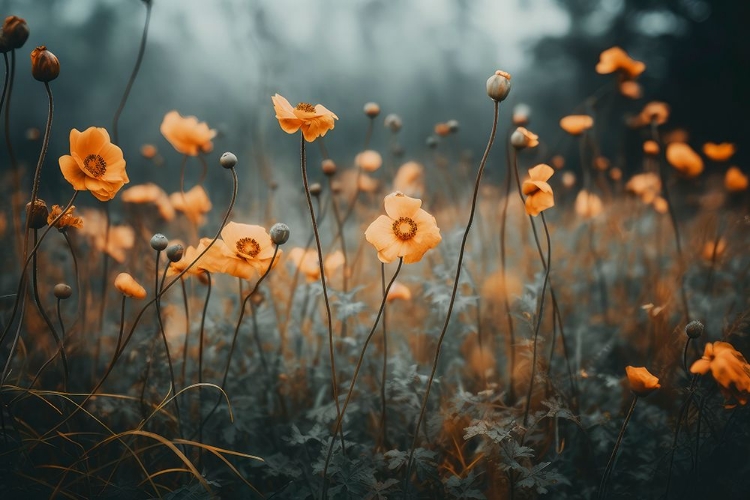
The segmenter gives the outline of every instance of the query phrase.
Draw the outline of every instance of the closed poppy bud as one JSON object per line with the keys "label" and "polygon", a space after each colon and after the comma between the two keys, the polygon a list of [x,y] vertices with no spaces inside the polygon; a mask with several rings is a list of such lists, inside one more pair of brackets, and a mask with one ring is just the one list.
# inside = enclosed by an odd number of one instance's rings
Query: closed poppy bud
{"label": "closed poppy bud", "polygon": [[636,395],[641,397],[649,395],[652,392],[660,387],[659,379],[653,375],[644,367],[640,367],[626,366],[626,373],[631,391]]}
{"label": "closed poppy bud", "polygon": [[503,101],[509,94],[511,87],[510,81],[511,77],[508,73],[500,70],[498,70],[486,81],[486,88],[488,96],[493,100],[497,102]]}
{"label": "closed poppy bud", "polygon": [[290,229],[287,224],[281,223],[275,223],[270,229],[269,234],[273,243],[276,245],[282,245],[288,241],[290,234]]}
{"label": "closed poppy bud", "polygon": [[322,170],[325,175],[330,176],[335,175],[336,171],[336,165],[334,161],[330,159],[326,159],[322,161],[321,166]]}
{"label": "closed poppy bud", "polygon": [[237,156],[230,152],[224,152],[220,158],[220,164],[223,168],[227,169],[231,169],[235,167],[238,161]]}
{"label": "closed poppy bud", "polygon": [[379,115],[380,111],[380,107],[377,103],[373,102],[369,102],[364,105],[364,112],[368,117],[373,118],[377,117]]}
{"label": "closed poppy bud", "polygon": [[120,273],[115,280],[115,287],[125,296],[143,300],[147,295],[146,291],[129,273]]}
{"label": "closed poppy bud", "polygon": [[314,183],[309,186],[309,192],[312,196],[316,196],[316,197],[320,195],[322,191],[322,186],[318,183]]}
{"label": "closed poppy bud", "polygon": [[69,298],[72,294],[72,288],[68,285],[64,283],[57,283],[53,289],[53,292],[56,298],[63,300]]}
{"label": "closed poppy bud", "polygon": [[9,49],[16,49],[21,48],[29,37],[29,29],[25,20],[17,16],[8,16],[5,20],[2,28],[3,32],[2,38],[4,38]]}
{"label": "closed poppy bud", "polygon": [[39,229],[45,227],[47,224],[47,220],[49,213],[46,203],[40,199],[35,200],[33,208],[32,209],[30,201],[26,206],[26,210],[28,219],[28,227],[34,229]]}
{"label": "closed poppy bud", "polygon": [[166,249],[168,245],[168,240],[166,236],[160,233],[155,233],[152,237],[150,241],[150,245],[153,249],[158,251],[162,251]]}
{"label": "closed poppy bud", "polygon": [[166,254],[170,262],[179,262],[182,258],[184,253],[184,249],[183,245],[179,244],[169,246],[166,250]]}
{"label": "closed poppy bud", "polygon": [[385,127],[390,129],[393,133],[397,133],[402,127],[402,120],[398,115],[394,114],[390,114],[385,117],[384,123]]}
{"label": "closed poppy bud", "polygon": [[447,125],[450,132],[450,133],[454,133],[458,132],[459,128],[459,123],[456,119],[452,119],[448,121],[447,120],[446,125]]}
{"label": "closed poppy bud", "polygon": [[31,54],[32,70],[32,74],[35,79],[42,82],[50,82],[58,77],[60,70],[60,65],[58,59],[54,54],[47,50],[46,46],[39,46],[33,50]]}
{"label": "closed poppy bud", "polygon": [[699,338],[703,333],[704,329],[704,325],[699,321],[695,320],[688,323],[685,327],[685,332],[689,338],[694,339]]}

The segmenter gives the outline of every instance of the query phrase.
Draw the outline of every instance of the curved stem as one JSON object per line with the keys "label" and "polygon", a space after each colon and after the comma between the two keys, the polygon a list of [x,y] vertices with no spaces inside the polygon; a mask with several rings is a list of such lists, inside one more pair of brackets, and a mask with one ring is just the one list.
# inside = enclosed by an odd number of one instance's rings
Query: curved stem
{"label": "curved stem", "polygon": [[152,3],[149,0],[146,4],[147,11],[138,54],[135,65],[131,74],[120,102],[113,119],[113,136],[115,144],[119,144],[118,123],[120,116],[124,108],[140,67],[144,55],[151,14]]}
{"label": "curved stem", "polygon": [[344,415],[350,401],[359,372],[363,363],[366,350],[377,328],[381,316],[384,314],[388,291],[389,291],[400,271],[403,263],[403,258],[399,258],[398,266],[385,290],[380,306],[373,325],[364,343],[357,363],[350,384],[341,412],[338,416],[335,427],[333,432],[334,438],[330,440],[325,464],[323,472],[324,483],[323,498],[326,498],[328,486],[327,477],[327,472],[330,462],[335,442],[335,434],[340,431]]}
{"label": "curved stem", "polygon": [[184,278],[180,279],[186,324],[185,327],[185,335],[183,347],[183,357],[181,371],[181,384],[184,388],[186,384],[186,371],[188,356],[190,329],[190,325],[189,306],[187,292]]}
{"label": "curved stem", "polygon": [[[383,339],[383,358],[381,384],[381,419],[382,441],[382,445],[385,450],[388,446],[387,429],[386,392],[387,368],[388,347],[387,340],[387,319],[386,308],[383,308],[383,323],[382,327]],[[385,280],[385,264],[381,262],[381,289],[384,297],[387,301],[387,290]]]}
{"label": "curved stem", "polygon": [[494,101],[494,108],[493,123],[488,143],[480,163],[476,179],[473,193],[470,213],[468,222],[462,238],[455,276],[445,321],[438,339],[434,361],[423,399],[418,420],[414,432],[414,436],[407,463],[404,489],[405,495],[408,490],[407,486],[410,476],[412,461],[418,440],[420,427],[425,415],[430,391],[435,375],[443,341],[446,334],[452,313],[459,283],[468,235],[471,228],[476,210],[478,194],[482,175],[491,149],[494,142],[497,129],[499,109],[499,101]]}
{"label": "curved stem", "polygon": [[616,455],[623,438],[625,430],[634,411],[634,409],[638,400],[638,396],[635,394],[633,400],[617,439],[600,484],[598,495],[599,500],[605,497],[606,484],[612,469]]}

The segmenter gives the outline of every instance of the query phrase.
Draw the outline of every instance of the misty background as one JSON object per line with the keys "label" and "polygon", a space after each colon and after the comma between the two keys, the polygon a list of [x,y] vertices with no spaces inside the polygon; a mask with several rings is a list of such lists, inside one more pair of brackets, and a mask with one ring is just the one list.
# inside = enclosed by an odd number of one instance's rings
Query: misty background
{"label": "misty background", "polygon": [[[492,104],[485,92],[485,80],[498,68],[512,73],[512,92],[501,108],[501,133],[508,128],[513,104],[523,102],[532,106],[531,128],[546,145],[539,155],[576,152],[575,145],[557,126],[562,115],[585,111],[580,103],[614,77],[593,71],[601,51],[618,44],[648,67],[639,80],[645,93],[641,100],[612,99],[608,112],[597,117],[604,154],[629,172],[639,168],[636,159],[642,137],[622,126],[622,113],[636,113],[650,100],[665,100],[673,107],[667,129],[680,127],[690,131],[690,143],[698,150],[705,141],[738,143],[735,161],[742,169],[750,159],[744,138],[750,136],[748,82],[750,47],[745,25],[750,16],[750,2],[690,0],[348,0],[260,0],[154,0],[145,57],[120,122],[120,145],[125,152],[131,184],[153,181],[174,192],[181,158],[158,132],[163,115],[174,108],[184,115],[194,115],[220,132],[207,159],[212,168],[223,151],[234,151],[240,159],[240,187],[262,196],[267,180],[258,175],[257,162],[265,161],[280,185],[288,175],[297,179],[299,140],[280,131],[269,99],[276,91],[293,102],[321,103],[338,115],[337,128],[325,137],[326,147],[337,164],[348,167],[363,144],[367,123],[361,107],[370,100],[381,105],[371,146],[387,155],[389,135],[381,122],[387,113],[396,113],[404,120],[400,140],[406,151],[404,160],[429,158],[425,142],[437,122],[458,119],[461,129],[453,147],[472,155],[475,168],[487,141],[492,118]],[[42,198],[49,198],[66,185],[57,167],[57,157],[69,152],[69,129],[102,126],[111,131],[113,116],[135,62],[146,14],[146,4],[140,0],[3,0],[0,14],[25,17],[32,33],[17,55],[17,73],[11,108],[11,134],[20,162],[33,168],[42,142],[26,139],[27,128],[43,129],[47,111],[45,87],[31,77],[29,54],[36,45],[46,45],[61,61],[61,73],[51,85],[56,102],[50,147],[42,180]],[[166,162],[158,168],[137,153],[144,142],[156,145]],[[505,150],[500,141],[493,152],[487,175],[499,181]],[[216,202],[225,198],[211,189],[227,187],[226,175],[217,168],[205,181]],[[310,147],[311,177],[319,179],[320,150]],[[2,172],[9,169],[6,147],[2,143],[0,157]],[[199,169],[193,160],[187,167]]]}

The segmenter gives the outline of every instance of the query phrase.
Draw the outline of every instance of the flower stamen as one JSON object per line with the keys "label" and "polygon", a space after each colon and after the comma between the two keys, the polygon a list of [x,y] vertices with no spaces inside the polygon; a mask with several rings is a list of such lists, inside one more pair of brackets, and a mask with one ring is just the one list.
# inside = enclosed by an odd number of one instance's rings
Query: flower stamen
{"label": "flower stamen", "polygon": [[306,112],[315,112],[315,107],[309,103],[299,102],[295,109]]}
{"label": "flower stamen", "polygon": [[90,173],[93,177],[97,179],[101,177],[106,173],[106,169],[107,165],[104,159],[100,155],[96,154],[89,154],[84,160],[83,165],[84,169]]}
{"label": "flower stamen", "polygon": [[405,241],[411,240],[415,236],[417,232],[417,224],[411,218],[405,217],[401,217],[394,221],[392,227],[393,232],[400,240]]}
{"label": "flower stamen", "polygon": [[254,258],[260,253],[261,249],[260,245],[255,239],[246,237],[237,241],[236,246],[237,250],[240,254],[247,255]]}

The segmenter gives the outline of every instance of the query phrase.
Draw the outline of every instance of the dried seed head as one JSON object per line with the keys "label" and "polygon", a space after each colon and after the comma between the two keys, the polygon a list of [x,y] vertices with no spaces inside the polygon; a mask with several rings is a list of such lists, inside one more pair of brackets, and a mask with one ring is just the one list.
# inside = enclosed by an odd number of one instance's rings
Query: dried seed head
{"label": "dried seed head", "polygon": [[2,27],[2,31],[3,45],[7,46],[9,50],[22,48],[29,36],[29,29],[25,20],[17,16],[7,16]]}
{"label": "dried seed head", "polygon": [[269,232],[272,242],[276,245],[282,245],[288,241],[290,234],[290,229],[287,224],[281,223],[276,223],[271,227]]}
{"label": "dried seed head", "polygon": [[498,70],[486,81],[486,88],[488,96],[493,100],[497,102],[503,101],[509,94],[511,87],[510,81],[511,77],[508,73]]}
{"label": "dried seed head", "polygon": [[230,152],[224,152],[220,158],[220,164],[223,168],[227,169],[231,169],[235,167],[238,161],[236,155]]}
{"label": "dried seed head", "polygon": [[34,208],[31,207],[31,202],[27,203],[26,208],[26,212],[28,220],[28,227],[34,229],[40,229],[46,226],[49,213],[46,203],[42,199],[37,199],[34,203]]}
{"label": "dried seed head", "polygon": [[53,289],[53,292],[56,298],[63,300],[69,298],[72,294],[72,288],[68,285],[64,283],[57,283]]}
{"label": "dried seed head", "polygon": [[169,246],[166,250],[166,254],[170,262],[177,262],[182,259],[184,253],[184,249],[183,245],[179,244]]}
{"label": "dried seed head", "polygon": [[689,338],[693,339],[697,339],[703,334],[704,330],[704,325],[700,321],[694,320],[690,322],[685,326],[685,332]]}
{"label": "dried seed head", "polygon": [[364,113],[369,117],[375,119],[380,113],[380,107],[377,103],[373,102],[369,102],[364,105]]}
{"label": "dried seed head", "polygon": [[36,80],[47,83],[57,78],[60,72],[60,63],[56,56],[45,47],[47,46],[39,46],[31,52],[32,75]]}
{"label": "dried seed head", "polygon": [[160,252],[164,250],[168,247],[168,241],[167,237],[160,233],[155,233],[150,240],[150,244],[153,249]]}

